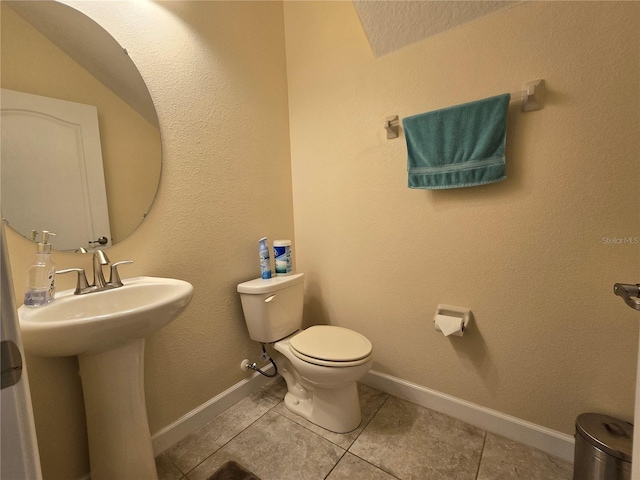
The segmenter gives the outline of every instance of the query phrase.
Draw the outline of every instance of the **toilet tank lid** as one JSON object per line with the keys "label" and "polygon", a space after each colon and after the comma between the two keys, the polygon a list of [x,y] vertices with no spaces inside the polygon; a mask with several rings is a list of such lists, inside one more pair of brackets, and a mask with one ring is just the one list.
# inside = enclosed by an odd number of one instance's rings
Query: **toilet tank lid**
{"label": "toilet tank lid", "polygon": [[269,279],[265,279],[259,278],[242,283],[237,286],[237,290],[239,293],[252,294],[260,294],[271,293],[296,284],[303,282],[304,273],[299,273],[297,274],[280,276],[276,276]]}

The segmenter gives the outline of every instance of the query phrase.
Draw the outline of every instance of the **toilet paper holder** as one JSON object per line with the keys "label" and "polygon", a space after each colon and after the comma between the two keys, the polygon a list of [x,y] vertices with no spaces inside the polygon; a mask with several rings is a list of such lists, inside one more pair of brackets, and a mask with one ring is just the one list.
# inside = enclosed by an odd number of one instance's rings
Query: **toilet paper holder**
{"label": "toilet paper holder", "polygon": [[[458,336],[462,336],[465,330],[468,328],[471,317],[471,310],[468,308],[442,304],[437,304],[436,313],[433,319],[436,331],[441,332],[446,336],[453,335]],[[443,331],[438,320],[441,316],[450,317],[454,317],[461,320],[460,328],[455,330]]]}

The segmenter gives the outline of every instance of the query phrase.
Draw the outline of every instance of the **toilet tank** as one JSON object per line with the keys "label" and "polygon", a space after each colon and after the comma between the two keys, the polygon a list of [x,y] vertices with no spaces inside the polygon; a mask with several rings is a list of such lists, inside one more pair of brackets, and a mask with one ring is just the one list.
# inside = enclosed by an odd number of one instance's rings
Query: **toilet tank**
{"label": "toilet tank", "polygon": [[271,343],[279,340],[293,333],[301,328],[302,324],[303,302],[304,292],[303,273],[293,275],[279,276],[268,279],[260,278],[239,284],[237,290],[240,294],[244,316],[251,339],[263,343]]}

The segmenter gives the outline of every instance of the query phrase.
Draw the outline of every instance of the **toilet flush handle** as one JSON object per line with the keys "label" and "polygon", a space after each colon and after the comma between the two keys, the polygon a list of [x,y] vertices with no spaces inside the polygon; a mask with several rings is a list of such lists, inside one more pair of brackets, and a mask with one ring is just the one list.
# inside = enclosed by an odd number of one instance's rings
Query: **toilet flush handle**
{"label": "toilet flush handle", "polygon": [[268,297],[263,301],[266,303],[268,303],[272,301],[276,296],[275,294],[273,295],[272,295]]}

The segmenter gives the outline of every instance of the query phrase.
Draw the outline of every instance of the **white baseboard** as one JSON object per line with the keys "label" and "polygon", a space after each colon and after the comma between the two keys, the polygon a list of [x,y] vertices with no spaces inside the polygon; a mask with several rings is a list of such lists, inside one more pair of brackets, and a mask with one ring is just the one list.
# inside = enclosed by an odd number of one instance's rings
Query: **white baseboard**
{"label": "white baseboard", "polygon": [[538,449],[572,463],[574,459],[574,438],[568,435],[466,401],[386,374],[370,371],[360,382],[390,394],[427,408],[434,410],[488,431],[511,439],[518,442]]}
{"label": "white baseboard", "polygon": [[[152,435],[152,443],[155,457],[177,443],[241,400],[260,388],[272,379],[256,372],[250,378],[244,379],[208,401],[184,415],[169,425]],[[262,370],[269,374],[273,368],[272,364]]]}
{"label": "white baseboard", "polygon": [[[360,382],[382,391],[427,408],[440,412],[488,431],[543,451],[573,463],[574,455],[574,437],[502,413],[386,374],[370,370]],[[272,379],[256,373],[251,377],[239,382],[162,429],[151,437],[155,456],[174,445],[230,407],[263,386]],[[268,372],[274,367],[270,366],[264,370]]]}

